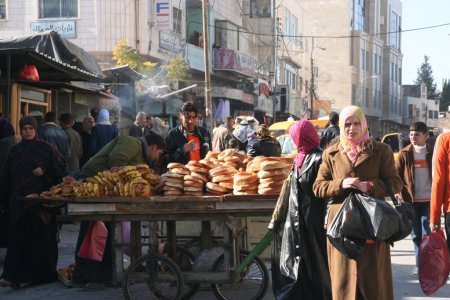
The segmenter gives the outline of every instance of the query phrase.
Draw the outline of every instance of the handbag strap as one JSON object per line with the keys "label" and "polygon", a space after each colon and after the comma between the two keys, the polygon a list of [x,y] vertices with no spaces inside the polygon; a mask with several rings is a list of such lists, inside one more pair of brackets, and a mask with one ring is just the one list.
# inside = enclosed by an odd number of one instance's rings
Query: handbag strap
{"label": "handbag strap", "polygon": [[394,194],[393,189],[392,191],[392,186],[391,182],[387,179],[383,179],[383,181],[385,185],[387,191],[394,205],[397,207],[401,206],[401,202],[400,201]]}

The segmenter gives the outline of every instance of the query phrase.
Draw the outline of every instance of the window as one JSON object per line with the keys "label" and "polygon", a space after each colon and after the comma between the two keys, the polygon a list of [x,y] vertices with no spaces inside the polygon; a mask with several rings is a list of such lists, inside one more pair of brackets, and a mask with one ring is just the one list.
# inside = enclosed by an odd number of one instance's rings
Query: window
{"label": "window", "polygon": [[285,11],[285,20],[284,29],[285,35],[289,37],[287,38],[291,41],[295,41],[298,33],[298,20],[296,16],[291,13],[287,8]]}
{"label": "window", "polygon": [[6,0],[0,0],[0,20],[2,20],[6,19]]}
{"label": "window", "polygon": [[360,31],[364,31],[368,32],[368,23],[365,17],[366,17],[366,5],[365,0],[356,0],[356,5],[355,10],[356,8],[355,15],[355,20],[354,29]]}
{"label": "window", "polygon": [[398,50],[400,46],[400,32],[399,34],[401,24],[400,23],[400,16],[396,13],[392,11],[391,13],[390,26],[390,45]]}
{"label": "window", "polygon": [[238,47],[238,26],[235,25],[227,21],[216,21],[215,36],[215,42],[218,46],[229,49],[235,50],[239,50]]}
{"label": "window", "polygon": [[298,88],[298,75],[297,77],[298,72],[298,68],[295,67],[287,63],[285,63],[285,83],[289,85],[291,89],[297,90]]}
{"label": "window", "polygon": [[39,0],[39,18],[71,18],[78,17],[78,0]]}
{"label": "window", "polygon": [[181,35],[182,25],[182,12],[180,9],[173,7],[173,32],[177,33],[177,34]]}

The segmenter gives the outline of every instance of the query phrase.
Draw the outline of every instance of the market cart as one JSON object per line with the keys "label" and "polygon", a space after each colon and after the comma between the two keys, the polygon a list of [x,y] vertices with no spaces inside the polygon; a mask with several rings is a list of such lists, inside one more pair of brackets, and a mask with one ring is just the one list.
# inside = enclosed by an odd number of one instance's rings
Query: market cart
{"label": "market cart", "polygon": [[[99,220],[111,222],[112,230],[111,234],[113,261],[113,281],[118,284],[124,280],[123,249],[121,223],[123,221],[131,221],[131,238],[132,258],[135,262],[141,254],[141,240],[140,221],[167,221],[167,240],[169,245],[177,245],[176,226],[176,221],[202,221],[202,227],[201,240],[207,245],[211,240],[210,226],[212,221],[219,221],[223,227],[222,239],[223,255],[223,262],[220,266],[220,272],[216,270],[203,272],[183,271],[182,276],[183,284],[190,285],[201,283],[208,283],[220,285],[236,281],[236,267],[240,273],[245,269],[246,265],[241,263],[246,260],[247,264],[254,258],[256,253],[242,252],[242,246],[239,242],[239,236],[242,231],[242,217],[257,216],[269,216],[273,211],[278,195],[250,195],[236,196],[232,195],[216,196],[180,196],[172,197],[164,196],[142,197],[83,197],[66,201],[68,217],[74,220]],[[170,247],[168,257],[176,257],[176,247]],[[268,238],[256,251],[261,252],[267,245]],[[219,296],[215,291],[216,296],[220,299],[228,299],[219,292]],[[149,234],[155,239],[155,232]]]}

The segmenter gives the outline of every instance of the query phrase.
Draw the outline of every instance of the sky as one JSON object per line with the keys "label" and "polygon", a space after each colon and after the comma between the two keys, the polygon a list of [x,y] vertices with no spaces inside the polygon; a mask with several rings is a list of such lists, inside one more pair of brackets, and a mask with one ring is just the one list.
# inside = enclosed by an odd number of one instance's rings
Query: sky
{"label": "sky", "polygon": [[[445,26],[402,33],[402,45],[401,50],[403,54],[403,61],[402,66],[403,70],[402,79],[402,84],[413,84],[417,76],[417,71],[424,60],[425,55],[429,56],[429,60],[433,73],[434,80],[439,90],[442,88],[442,79],[450,80],[450,24]],[[450,23],[450,0],[402,0],[402,30],[406,30],[432,26]]]}

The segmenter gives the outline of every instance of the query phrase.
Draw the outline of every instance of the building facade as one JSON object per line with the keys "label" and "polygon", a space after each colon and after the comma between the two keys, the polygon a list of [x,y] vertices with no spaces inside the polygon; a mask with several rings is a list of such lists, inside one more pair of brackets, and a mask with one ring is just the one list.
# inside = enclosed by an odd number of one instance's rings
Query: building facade
{"label": "building facade", "polygon": [[306,9],[313,23],[314,34],[312,39],[327,51],[315,51],[314,54],[324,66],[318,76],[320,82],[322,77],[323,82],[317,88],[317,93],[321,99],[331,101],[333,111],[339,111],[351,104],[361,106],[365,112],[371,132],[388,132],[399,126],[402,122],[401,115],[402,100],[401,89],[402,56],[401,51],[401,1],[397,0],[318,0],[301,0],[302,4]]}
{"label": "building facade", "polygon": [[427,89],[426,85],[422,84],[423,85],[403,85],[403,99],[402,114],[403,118],[402,123],[407,127],[404,129],[408,130],[410,125],[416,122],[424,122],[430,129],[437,129],[439,126],[439,100],[427,99]]}

